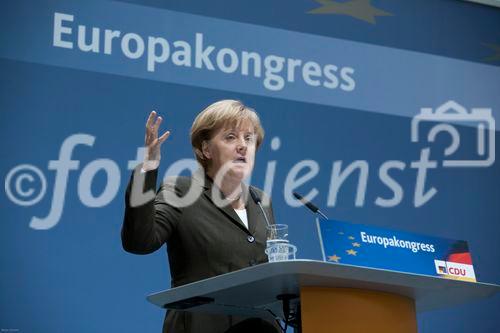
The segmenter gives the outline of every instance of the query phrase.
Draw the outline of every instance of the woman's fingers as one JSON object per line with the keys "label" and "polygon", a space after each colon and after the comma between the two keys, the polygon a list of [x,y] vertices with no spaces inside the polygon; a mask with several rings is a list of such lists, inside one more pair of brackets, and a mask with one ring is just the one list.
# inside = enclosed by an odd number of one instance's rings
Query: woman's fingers
{"label": "woman's fingers", "polygon": [[154,111],[152,111],[149,116],[147,120],[146,126],[146,130],[147,130],[151,129],[154,123],[154,121],[156,117],[156,112]]}
{"label": "woman's fingers", "polygon": [[159,144],[161,144],[169,137],[170,133],[170,131],[166,131],[159,139]]}
{"label": "woman's fingers", "polygon": [[159,128],[163,120],[162,116],[158,116],[156,112],[152,111],[148,117],[146,124],[145,145],[153,149],[157,149],[159,145],[160,145],[170,136],[170,131],[166,131],[162,136],[158,137]]}
{"label": "woman's fingers", "polygon": [[154,138],[157,138],[158,134],[158,130],[160,125],[163,119],[160,115],[159,117],[157,117],[152,129],[152,133]]}
{"label": "woman's fingers", "polygon": [[149,115],[146,124],[145,145],[147,149],[145,156],[145,161],[160,161],[160,147],[163,142],[169,137],[171,131],[167,131],[159,137],[158,136],[159,127],[163,120],[154,110]]}
{"label": "woman's fingers", "polygon": [[153,133],[152,129],[157,115],[155,111],[152,111],[149,115],[146,123],[145,144],[146,146],[150,144],[151,144],[152,141],[154,141]]}

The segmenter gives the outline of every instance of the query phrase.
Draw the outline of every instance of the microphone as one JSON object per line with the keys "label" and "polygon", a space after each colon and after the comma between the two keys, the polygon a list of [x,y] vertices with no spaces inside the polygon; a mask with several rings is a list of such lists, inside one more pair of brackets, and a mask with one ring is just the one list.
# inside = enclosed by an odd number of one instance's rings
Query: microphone
{"label": "microphone", "polygon": [[312,202],[308,201],[302,196],[296,192],[293,192],[293,196],[298,200],[310,210],[315,214],[319,214],[321,216],[326,219],[329,219],[324,213],[320,211],[318,207],[313,204]]}
{"label": "microphone", "polygon": [[262,206],[261,199],[258,194],[254,191],[252,187],[248,186],[249,192],[254,202],[259,206],[262,213],[265,219],[267,226],[270,226],[270,224],[266,214]]}
{"label": "microphone", "polygon": [[[319,210],[319,208],[299,194],[297,192],[293,192],[294,197],[298,200],[315,214],[316,214],[322,217],[327,220],[329,219],[326,215]],[[316,226],[322,255],[323,261],[326,261],[326,257],[324,245],[322,237],[319,218],[317,216],[316,221]]]}

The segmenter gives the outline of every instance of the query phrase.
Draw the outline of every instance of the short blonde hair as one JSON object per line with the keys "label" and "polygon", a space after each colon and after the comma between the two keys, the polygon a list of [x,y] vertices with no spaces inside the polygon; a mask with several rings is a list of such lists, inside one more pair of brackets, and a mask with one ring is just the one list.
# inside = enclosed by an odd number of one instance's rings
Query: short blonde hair
{"label": "short blonde hair", "polygon": [[262,142],[264,137],[264,132],[259,118],[257,114],[253,109],[248,107],[241,102],[236,100],[221,100],[210,105],[197,115],[192,125],[190,133],[192,147],[199,163],[206,169],[208,165],[208,162],[203,154],[202,149],[203,142],[210,140],[219,129],[228,126],[239,127],[244,121],[250,121],[253,126],[256,137],[256,148],[258,148]]}

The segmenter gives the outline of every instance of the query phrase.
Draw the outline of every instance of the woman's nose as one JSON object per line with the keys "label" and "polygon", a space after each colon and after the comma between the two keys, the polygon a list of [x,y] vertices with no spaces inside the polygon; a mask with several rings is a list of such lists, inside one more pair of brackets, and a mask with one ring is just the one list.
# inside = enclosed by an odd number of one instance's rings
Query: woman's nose
{"label": "woman's nose", "polygon": [[246,140],[244,139],[246,138],[239,138],[238,140],[238,144],[237,148],[239,150],[237,151],[242,150],[247,148],[247,144],[248,144]]}

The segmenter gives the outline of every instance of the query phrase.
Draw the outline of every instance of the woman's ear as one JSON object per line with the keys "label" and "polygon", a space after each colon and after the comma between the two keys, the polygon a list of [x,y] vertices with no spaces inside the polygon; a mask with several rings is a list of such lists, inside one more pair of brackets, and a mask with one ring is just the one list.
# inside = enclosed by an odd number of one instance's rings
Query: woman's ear
{"label": "woman's ear", "polygon": [[209,145],[207,141],[203,141],[202,144],[202,151],[203,157],[207,159],[211,159],[211,155],[209,149]]}

